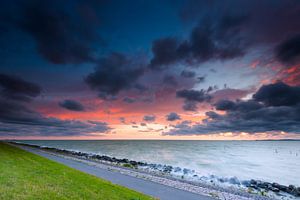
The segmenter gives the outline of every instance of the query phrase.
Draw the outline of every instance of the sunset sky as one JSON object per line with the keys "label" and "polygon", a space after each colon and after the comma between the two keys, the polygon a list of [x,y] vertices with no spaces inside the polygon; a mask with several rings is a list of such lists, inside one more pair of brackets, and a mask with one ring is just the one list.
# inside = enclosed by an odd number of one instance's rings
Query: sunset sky
{"label": "sunset sky", "polygon": [[300,138],[300,0],[255,0],[249,1],[227,0],[218,1],[206,0],[191,1],[171,0],[136,0],[63,0],[40,1],[36,0],[3,0],[0,4],[0,139],[209,139],[265,139]]}

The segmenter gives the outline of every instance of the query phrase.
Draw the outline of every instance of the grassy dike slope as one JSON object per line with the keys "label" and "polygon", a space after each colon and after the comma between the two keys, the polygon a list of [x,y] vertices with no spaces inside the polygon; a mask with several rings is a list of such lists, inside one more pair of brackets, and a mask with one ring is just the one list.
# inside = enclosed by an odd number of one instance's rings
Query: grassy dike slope
{"label": "grassy dike slope", "polygon": [[116,185],[88,174],[79,171],[49,160],[40,156],[33,154],[7,144],[0,142],[0,200],[39,199],[52,199],[50,200],[59,199],[82,199],[119,200],[149,200],[153,198],[147,196],[121,186]]}

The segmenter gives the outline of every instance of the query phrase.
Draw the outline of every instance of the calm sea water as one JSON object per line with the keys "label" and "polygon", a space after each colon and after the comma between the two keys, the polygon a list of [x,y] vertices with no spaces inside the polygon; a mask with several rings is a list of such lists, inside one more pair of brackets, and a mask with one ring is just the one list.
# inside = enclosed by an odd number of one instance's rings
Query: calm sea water
{"label": "calm sea water", "polygon": [[208,177],[212,175],[227,178],[236,177],[240,180],[258,179],[263,181],[276,182],[287,185],[292,184],[300,186],[300,141],[145,141],[135,140],[129,141],[125,140],[119,141],[100,141],[21,141],[26,143],[77,151],[112,156],[119,158],[127,158],[132,160],[141,161],[158,164],[165,164],[194,170],[199,175]]}

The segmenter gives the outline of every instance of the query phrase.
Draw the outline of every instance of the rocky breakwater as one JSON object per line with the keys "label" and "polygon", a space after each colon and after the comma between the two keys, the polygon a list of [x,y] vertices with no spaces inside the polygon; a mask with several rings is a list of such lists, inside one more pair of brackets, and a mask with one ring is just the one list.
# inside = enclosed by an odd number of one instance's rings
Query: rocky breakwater
{"label": "rocky breakwater", "polygon": [[300,197],[300,187],[295,187],[297,186],[291,185],[287,186],[276,183],[264,182],[265,181],[256,180],[252,180],[246,184],[245,185],[245,186],[258,190],[263,189],[267,191],[272,191],[276,193],[283,192],[290,194],[297,197]]}

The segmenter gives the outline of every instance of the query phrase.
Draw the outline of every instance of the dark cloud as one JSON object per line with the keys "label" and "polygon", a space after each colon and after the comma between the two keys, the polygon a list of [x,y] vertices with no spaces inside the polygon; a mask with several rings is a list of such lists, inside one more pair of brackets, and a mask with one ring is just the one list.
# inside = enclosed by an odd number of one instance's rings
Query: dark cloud
{"label": "dark cloud", "polygon": [[193,71],[183,70],[180,75],[185,78],[194,78],[196,75],[197,74]]}
{"label": "dark cloud", "polygon": [[237,100],[239,101],[221,100],[215,104],[217,110],[226,111],[226,113],[222,114],[212,111],[206,113],[207,118],[200,123],[193,125],[188,125],[175,127],[170,131],[163,134],[169,135],[186,135],[209,134],[214,134],[228,132],[235,132],[233,133],[246,132],[252,134],[266,132],[277,132],[282,131],[290,133],[300,133],[300,97],[299,86],[290,86],[280,82],[263,86],[254,94],[252,99],[245,101]]}
{"label": "dark cloud", "polygon": [[35,40],[38,51],[42,56],[51,62],[56,64],[77,63],[89,62],[94,60],[93,55],[95,51],[95,44],[103,44],[98,33],[99,21],[99,15],[95,9],[101,6],[100,0],[97,4],[95,1],[83,1],[79,0],[71,1],[62,1],[56,0],[43,2],[35,0],[22,1],[14,0],[14,6],[7,6],[7,10],[13,7],[16,9],[10,11],[7,17],[3,19],[6,23],[11,22],[15,27],[20,29],[29,34]]}
{"label": "dark cloud", "polygon": [[[242,35],[244,35],[243,39],[247,38],[247,43],[264,44],[273,44],[277,43],[283,39],[289,37],[295,33],[299,33],[300,29],[299,24],[300,16],[299,12],[300,2],[294,0],[282,1],[264,0],[266,1],[254,0],[250,1],[228,0],[219,1],[199,0],[188,0],[180,13],[184,23],[190,22],[194,23],[209,17],[215,20],[221,19],[219,16],[245,16],[247,24],[240,30]],[[223,23],[229,25],[237,22],[242,19],[236,18],[232,18],[230,19],[225,19]]]}
{"label": "dark cloud", "polygon": [[177,80],[176,79],[173,75],[165,75],[163,78],[163,83],[164,85],[176,87],[178,84]]}
{"label": "dark cloud", "polygon": [[169,121],[173,121],[180,120],[181,119],[180,115],[176,114],[178,113],[173,112],[169,113],[166,117],[166,119]]}
{"label": "dark cloud", "polygon": [[253,100],[243,101],[238,100],[234,102],[235,101],[225,100],[219,100],[215,105],[216,110],[229,111],[239,111],[246,112],[260,109],[264,107],[262,103],[258,102]]}
{"label": "dark cloud", "polygon": [[138,130],[138,132],[145,133],[158,132],[160,132],[164,130],[165,129],[156,129],[148,127],[146,130]]}
{"label": "dark cloud", "polygon": [[3,74],[0,73],[0,95],[5,98],[13,100],[28,101],[37,96],[41,93],[41,89],[37,84],[26,81],[18,77],[9,75]]}
{"label": "dark cloud", "polygon": [[188,120],[185,120],[175,125],[172,125],[172,127],[177,128],[184,128],[188,127],[188,124],[189,126],[192,122]]}
{"label": "dark cloud", "polygon": [[25,105],[18,102],[11,102],[0,100],[0,123],[9,130],[4,131],[0,131],[7,136],[61,136],[90,135],[94,133],[96,134],[108,132],[111,128],[107,124],[103,122],[92,122],[90,121],[84,122],[76,120],[62,120],[55,118],[49,118],[42,115],[30,109]]}
{"label": "dark cloud", "polygon": [[[299,84],[299,73],[293,67],[294,64],[298,65],[300,60],[300,52],[299,48],[300,44],[300,28],[299,24],[300,18],[300,1],[292,0],[284,1],[264,0],[266,1],[254,0],[250,1],[228,0],[220,1],[198,0],[190,0],[185,3],[181,12],[181,17],[185,25],[189,25],[199,23],[205,28],[205,20],[208,24],[212,24],[212,28],[211,35],[219,35],[210,40],[205,38],[205,41],[221,41],[220,45],[223,47],[222,41],[227,42],[226,38],[233,34],[237,37],[228,40],[228,47],[231,46],[232,48],[220,48],[226,51],[219,52],[209,47],[213,47],[212,42],[206,44],[207,50],[202,52],[205,56],[201,56],[204,61],[211,58],[209,55],[213,55],[213,59],[233,58],[244,53],[259,51],[258,49],[268,49],[263,51],[260,59],[263,63],[266,61],[278,66],[279,73],[275,80],[282,80],[288,83],[295,84]],[[279,66],[278,65],[277,60],[285,65]],[[270,49],[274,49],[274,53],[271,52]],[[293,69],[293,72],[286,70]]]}
{"label": "dark cloud", "polygon": [[183,89],[185,90],[180,90],[176,92],[176,96],[179,98],[183,98],[184,100],[184,102],[183,109],[187,111],[196,111],[197,109],[197,103],[208,102],[212,99],[212,96],[208,94],[208,92],[204,90],[203,89],[198,91],[196,90],[191,90]]}
{"label": "dark cloud", "polygon": [[132,104],[130,103],[135,103],[136,101],[136,99],[128,97],[124,97],[123,100],[123,102],[129,103]]}
{"label": "dark cloud", "polygon": [[233,102],[229,100],[222,100],[218,101],[215,105],[216,109],[218,110],[222,110],[226,111],[227,110],[231,110],[235,109],[236,104]]}
{"label": "dark cloud", "polygon": [[141,126],[147,126],[147,124],[145,123],[140,123]]}
{"label": "dark cloud", "polygon": [[176,95],[178,98],[182,98],[188,101],[203,102],[208,101],[212,98],[211,97],[205,90],[189,90],[185,89],[176,92]]}
{"label": "dark cloud", "polygon": [[174,63],[178,58],[178,46],[179,44],[176,38],[162,38],[164,39],[159,39],[154,41],[152,46],[153,58],[150,63],[151,68],[155,69],[159,69],[163,67],[160,65],[166,65]]}
{"label": "dark cloud", "polygon": [[156,116],[152,115],[145,115],[143,118],[144,121],[150,122],[154,122],[156,118]]}
{"label": "dark cloud", "polygon": [[276,56],[281,62],[289,64],[294,63],[297,61],[299,61],[300,55],[300,35],[297,35],[284,41],[276,47]]}
{"label": "dark cloud", "polygon": [[244,55],[245,44],[243,42],[239,33],[241,28],[245,23],[247,17],[243,16],[231,16],[227,15],[216,19],[215,18],[202,20],[191,32],[188,40],[184,40],[180,41],[174,38],[165,38],[154,41],[152,47],[153,57],[149,66],[153,69],[164,69],[169,65],[178,62],[184,62],[189,64],[205,62],[209,60],[218,59],[223,60],[236,58]]}
{"label": "dark cloud", "polygon": [[143,74],[144,70],[142,65],[134,60],[129,58],[122,54],[117,53],[113,53],[106,57],[99,60],[98,65],[93,72],[88,75],[85,79],[86,83],[93,89],[99,92],[104,100],[108,96],[113,96],[118,94],[122,90],[126,90],[134,88],[136,84],[137,79]]}
{"label": "dark cloud", "polygon": [[81,103],[74,100],[70,100],[68,99],[66,100],[65,100],[61,102],[59,102],[59,105],[64,108],[72,111],[84,111],[85,109],[83,105]]}
{"label": "dark cloud", "polygon": [[183,107],[182,105],[183,110],[188,111],[197,111],[198,107],[197,106],[197,102],[193,101],[184,101]]}
{"label": "dark cloud", "polygon": [[108,132],[111,128],[104,122],[95,122],[89,121],[85,122],[76,120],[61,120],[56,118],[44,116],[30,107],[30,100],[39,95],[41,90],[39,86],[24,80],[20,78],[1,74],[0,77],[0,85],[3,89],[0,94],[0,125],[5,128],[0,129],[0,134],[4,134],[6,136],[63,136],[86,135],[96,134]]}
{"label": "dark cloud", "polygon": [[257,101],[261,102],[268,106],[292,106],[296,105],[300,103],[300,87],[294,86],[296,87],[292,87],[286,84],[281,82],[276,82],[278,83],[263,86],[258,90],[256,94],[253,95],[253,99]]}

